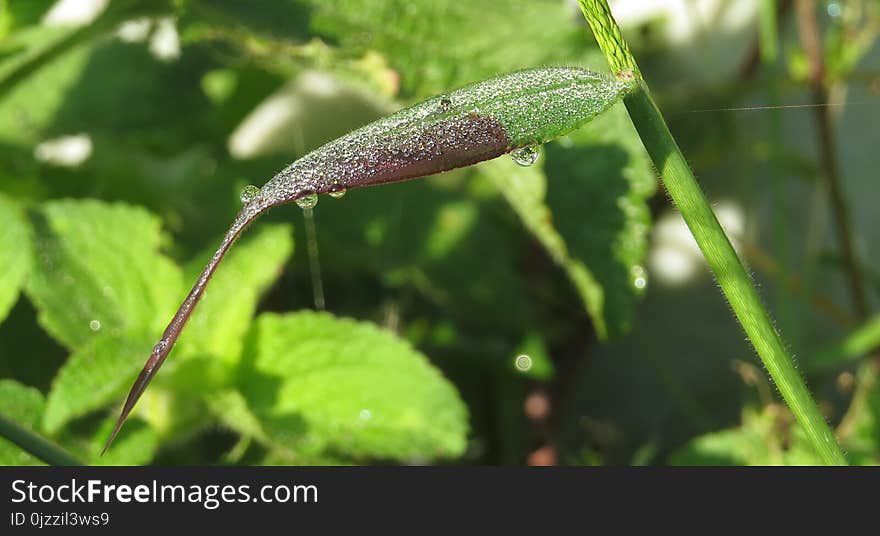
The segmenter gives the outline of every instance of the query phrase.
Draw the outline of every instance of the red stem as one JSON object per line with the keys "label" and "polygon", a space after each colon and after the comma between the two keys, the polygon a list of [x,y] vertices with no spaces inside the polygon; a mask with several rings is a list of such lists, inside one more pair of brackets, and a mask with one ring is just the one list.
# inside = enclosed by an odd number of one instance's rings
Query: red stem
{"label": "red stem", "polygon": [[232,245],[240,235],[246,226],[266,209],[246,205],[238,214],[219,247],[201,273],[193,287],[166,328],[160,340],[154,347],[151,354],[130,390],[113,430],[101,453],[102,457],[109,448],[133,408],[169,354],[218,266]]}

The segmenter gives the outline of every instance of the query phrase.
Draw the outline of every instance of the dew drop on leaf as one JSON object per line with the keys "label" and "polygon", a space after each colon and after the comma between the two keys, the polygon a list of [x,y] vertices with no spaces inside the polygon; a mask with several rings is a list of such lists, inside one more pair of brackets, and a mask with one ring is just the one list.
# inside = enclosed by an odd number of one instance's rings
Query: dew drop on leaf
{"label": "dew drop on leaf", "polygon": [[537,160],[540,154],[540,146],[529,146],[518,149],[516,149],[510,153],[512,160],[517,164],[524,167],[528,167],[534,164]]}
{"label": "dew drop on leaf", "polygon": [[646,288],[647,284],[647,277],[645,269],[642,266],[636,265],[631,268],[632,278],[632,283],[634,287],[638,290],[642,290]]}
{"label": "dew drop on leaf", "polygon": [[251,202],[259,193],[260,189],[256,186],[252,185],[248,185],[243,188],[240,193],[240,199],[243,204],[247,204]]}
{"label": "dew drop on leaf", "polygon": [[313,193],[300,198],[295,201],[298,206],[303,209],[310,209],[314,208],[317,204],[318,200],[318,195]]}
{"label": "dew drop on leaf", "polygon": [[837,18],[841,16],[842,12],[841,6],[839,2],[830,2],[827,6],[827,11],[828,15],[832,18]]}
{"label": "dew drop on leaf", "polygon": [[533,362],[530,356],[524,354],[517,356],[514,363],[516,368],[520,371],[525,372],[529,371],[532,367]]}
{"label": "dew drop on leaf", "polygon": [[89,324],[89,328],[93,331],[98,331],[100,330],[102,326],[100,321],[96,319],[95,320],[91,320]]}
{"label": "dew drop on leaf", "polygon": [[337,199],[342,198],[346,193],[347,191],[348,190],[340,185],[339,186],[335,186],[335,188],[333,191],[329,192],[330,197]]}

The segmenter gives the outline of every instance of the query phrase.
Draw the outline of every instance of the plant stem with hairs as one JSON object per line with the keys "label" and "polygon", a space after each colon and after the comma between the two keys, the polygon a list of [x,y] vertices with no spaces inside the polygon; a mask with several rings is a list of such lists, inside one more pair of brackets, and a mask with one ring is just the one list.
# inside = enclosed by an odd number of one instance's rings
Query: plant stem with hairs
{"label": "plant stem with hairs", "polygon": [[782,395],[819,457],[827,464],[846,465],[846,460],[834,436],[808,390],[759,296],[753,282],[716,218],[691,169],[669,130],[611,13],[606,0],[579,0],[582,11],[617,78],[637,80],[638,88],[623,99],[634,125],[664,184],[697,242],[734,312]]}

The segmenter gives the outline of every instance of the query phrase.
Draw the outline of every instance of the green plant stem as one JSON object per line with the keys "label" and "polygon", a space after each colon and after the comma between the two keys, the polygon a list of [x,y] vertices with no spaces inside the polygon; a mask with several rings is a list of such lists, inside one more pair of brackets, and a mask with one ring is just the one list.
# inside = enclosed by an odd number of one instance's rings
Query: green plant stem
{"label": "green plant stem", "polygon": [[846,460],[835,438],[796,369],[759,296],[753,282],[720,225],[687,162],[671,134],[642,77],[605,0],[579,0],[582,10],[614,72],[620,77],[637,77],[639,88],[623,100],[648,153],[654,163],[669,194],[677,206],[706,259],[734,312],[786,402],[819,456],[826,464],[845,465]]}
{"label": "green plant stem", "polygon": [[86,464],[76,458],[52,442],[15,422],[0,413],[0,436],[15,444],[25,451],[49,465],[60,466],[82,466]]}

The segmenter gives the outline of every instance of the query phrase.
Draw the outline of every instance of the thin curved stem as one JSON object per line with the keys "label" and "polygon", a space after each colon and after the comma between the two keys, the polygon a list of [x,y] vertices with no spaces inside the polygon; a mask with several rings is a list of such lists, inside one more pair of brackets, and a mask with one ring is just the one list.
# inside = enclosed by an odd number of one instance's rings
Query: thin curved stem
{"label": "thin curved stem", "polygon": [[165,330],[160,340],[154,347],[151,354],[131,388],[112,432],[101,452],[102,457],[114,440],[131,411],[171,351],[192,313],[202,296],[206,287],[226,253],[243,231],[263,210],[247,204],[240,212],[217,250],[203,270],[196,282]]}

